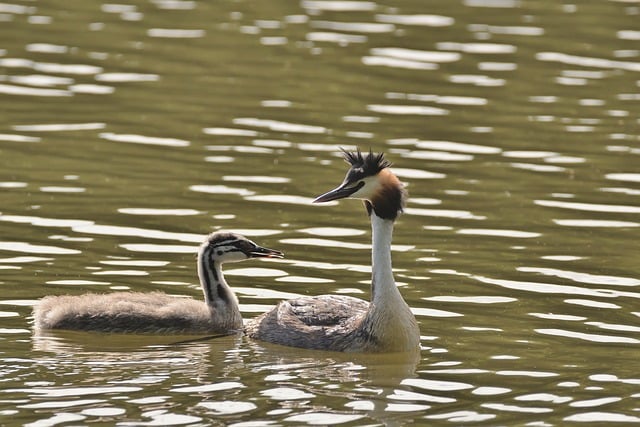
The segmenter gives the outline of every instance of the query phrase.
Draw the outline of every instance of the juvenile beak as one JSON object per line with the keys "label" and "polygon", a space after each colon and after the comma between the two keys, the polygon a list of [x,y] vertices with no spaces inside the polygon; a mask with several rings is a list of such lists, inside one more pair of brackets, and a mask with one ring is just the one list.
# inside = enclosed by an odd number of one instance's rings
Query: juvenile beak
{"label": "juvenile beak", "polygon": [[263,258],[261,257],[270,258],[284,258],[284,253],[280,251],[259,246],[254,247],[249,253],[249,257],[254,258]]}
{"label": "juvenile beak", "polygon": [[331,201],[340,199],[348,197],[357,191],[364,186],[364,182],[360,181],[357,185],[350,187],[348,182],[343,183],[338,187],[330,191],[319,196],[311,202],[313,203],[318,203]]}

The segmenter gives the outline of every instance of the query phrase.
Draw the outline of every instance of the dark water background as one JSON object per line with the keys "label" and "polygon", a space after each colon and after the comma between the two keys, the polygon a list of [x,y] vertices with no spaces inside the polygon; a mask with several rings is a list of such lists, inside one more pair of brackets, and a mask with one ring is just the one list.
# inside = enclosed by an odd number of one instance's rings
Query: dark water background
{"label": "dark water background", "polygon": [[[389,1],[137,1],[117,4],[70,0],[0,3],[0,425],[404,425],[557,425],[640,421],[640,328],[638,247],[640,219],[640,4],[630,1]],[[337,147],[384,150],[413,197],[396,227],[393,258],[396,277],[421,326],[423,351],[417,363],[386,356],[327,354],[261,344],[237,337],[177,344],[183,337],[134,337],[64,332],[34,337],[30,307],[43,295],[152,289],[201,299],[193,253],[207,232],[228,228],[286,253],[287,259],[232,265],[227,270],[247,319],[289,296],[339,293],[369,298],[370,231],[363,207],[352,200],[332,206],[310,205],[311,198],[339,184],[345,171]]]}

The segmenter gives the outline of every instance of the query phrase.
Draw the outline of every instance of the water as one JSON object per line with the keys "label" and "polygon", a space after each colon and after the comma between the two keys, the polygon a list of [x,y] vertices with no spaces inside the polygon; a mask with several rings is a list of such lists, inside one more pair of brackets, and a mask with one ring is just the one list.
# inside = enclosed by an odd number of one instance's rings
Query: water
{"label": "water", "polygon": [[[0,424],[29,426],[103,424],[132,425],[401,425],[412,421],[424,425],[557,425],[640,421],[638,272],[640,61],[637,3],[602,1],[568,3],[511,1],[401,1],[385,4],[365,1],[211,2],[161,0],[149,2],[13,2],[0,4],[0,270]],[[410,191],[411,201],[396,227],[393,258],[396,278],[422,329],[421,360],[404,360],[385,355],[346,355],[285,348],[233,337],[197,341],[197,337],[134,337],[65,332],[33,336],[31,306],[44,295],[152,289],[201,299],[193,253],[205,234],[215,229],[232,229],[286,253],[287,259],[248,262],[227,268],[229,281],[237,291],[245,318],[251,318],[284,298],[333,292],[368,298],[370,232],[364,209],[355,201],[316,207],[309,200],[340,183],[346,169],[337,147],[384,150]]]}

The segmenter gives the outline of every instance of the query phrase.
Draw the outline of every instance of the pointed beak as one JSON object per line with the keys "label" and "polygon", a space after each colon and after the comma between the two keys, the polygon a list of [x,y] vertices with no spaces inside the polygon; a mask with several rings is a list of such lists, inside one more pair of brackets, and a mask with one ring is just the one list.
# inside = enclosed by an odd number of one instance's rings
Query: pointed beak
{"label": "pointed beak", "polygon": [[360,189],[364,184],[363,182],[359,182],[357,185],[350,187],[348,185],[349,183],[345,182],[338,187],[330,191],[319,196],[311,202],[314,203],[318,203],[331,201],[340,199],[348,197]]}
{"label": "pointed beak", "polygon": [[284,253],[280,251],[259,246],[256,245],[249,253],[249,258],[284,258]]}

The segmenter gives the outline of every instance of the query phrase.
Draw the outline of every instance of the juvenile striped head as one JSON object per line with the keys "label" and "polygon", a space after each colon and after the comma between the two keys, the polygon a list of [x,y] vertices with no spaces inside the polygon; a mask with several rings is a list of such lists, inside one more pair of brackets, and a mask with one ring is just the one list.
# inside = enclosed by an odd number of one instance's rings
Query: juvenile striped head
{"label": "juvenile striped head", "polygon": [[406,197],[406,191],[403,185],[389,169],[391,163],[385,159],[383,153],[375,154],[371,151],[364,156],[359,149],[353,153],[343,150],[344,158],[350,166],[341,185],[334,189],[317,197],[313,202],[317,203],[346,198],[364,199],[369,214],[373,213],[383,219],[395,220],[403,209]]}
{"label": "juvenile striped head", "polygon": [[218,263],[242,261],[251,258],[283,258],[285,254],[276,250],[262,247],[241,235],[235,233],[222,231],[210,234],[200,247],[198,254],[199,258],[207,258],[202,261]]}

